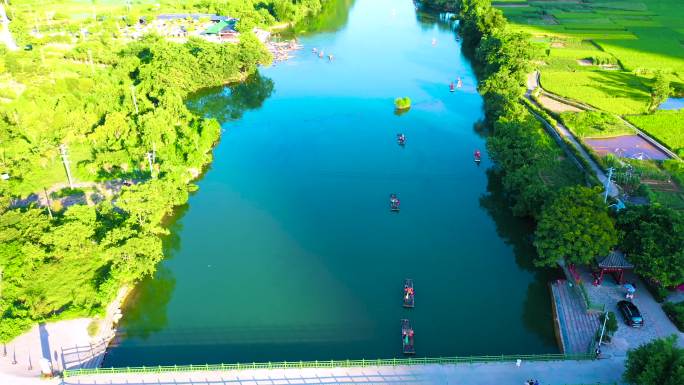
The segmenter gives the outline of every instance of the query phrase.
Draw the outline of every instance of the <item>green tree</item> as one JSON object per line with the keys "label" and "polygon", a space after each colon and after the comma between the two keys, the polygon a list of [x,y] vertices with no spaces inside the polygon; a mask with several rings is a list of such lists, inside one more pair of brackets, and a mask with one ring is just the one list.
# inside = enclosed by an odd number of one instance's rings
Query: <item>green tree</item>
{"label": "green tree", "polygon": [[630,383],[636,385],[679,385],[684,384],[684,349],[677,348],[677,337],[673,335],[667,338],[653,341],[628,352],[625,372],[623,377]]}
{"label": "green tree", "polygon": [[673,90],[670,85],[670,81],[666,75],[663,71],[656,71],[654,79],[654,83],[651,92],[651,99],[650,110],[653,111],[657,109],[659,105],[663,102],[672,94]]}
{"label": "green tree", "polygon": [[606,255],[617,242],[617,234],[612,221],[608,215],[607,209],[601,198],[598,190],[579,186],[563,188],[553,201],[544,208],[535,233],[535,245],[538,252],[538,256],[535,262],[538,266],[552,266],[562,259],[574,264],[587,264],[598,256]]}
{"label": "green tree", "polygon": [[684,282],[684,217],[675,210],[657,205],[650,206],[633,206],[621,211],[617,217],[617,227],[619,231],[619,242],[621,249],[625,252],[639,274],[664,286],[672,286]]}

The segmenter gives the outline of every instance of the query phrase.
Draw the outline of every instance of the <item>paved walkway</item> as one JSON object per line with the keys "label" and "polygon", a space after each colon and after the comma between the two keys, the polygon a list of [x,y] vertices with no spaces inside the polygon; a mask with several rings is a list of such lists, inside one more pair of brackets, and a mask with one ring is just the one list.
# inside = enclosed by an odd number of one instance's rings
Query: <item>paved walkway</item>
{"label": "paved walkway", "polygon": [[567,354],[588,353],[592,342],[599,326],[599,315],[596,313],[588,312],[582,298],[578,294],[568,281],[564,280],[558,280],[551,283],[553,298],[558,317],[557,322],[557,326],[560,330],[562,341],[563,352]]}
{"label": "paved walkway", "polygon": [[625,356],[627,350],[635,348],[654,339],[666,337],[674,334],[679,337],[679,345],[684,347],[684,333],[679,332],[663,311],[660,304],[656,302],[642,281],[632,273],[625,273],[625,281],[635,283],[637,288],[633,302],[640,310],[644,319],[644,326],[640,328],[633,328],[626,325],[617,307],[617,302],[624,299],[626,292],[624,288],[616,283],[611,276],[606,275],[601,286],[593,286],[590,272],[584,268],[577,268],[592,302],[606,304],[606,310],[616,313],[618,321],[618,330],[614,335],[612,343],[601,348],[604,353],[619,356]]}
{"label": "paved walkway", "polygon": [[528,379],[537,379],[542,385],[599,384],[619,384],[624,367],[623,359],[605,359],[596,361],[524,362],[518,368],[515,363],[501,363],[383,367],[354,368],[251,370],[216,372],[198,372],[151,374],[104,375],[71,377],[64,380],[64,385],[93,384],[135,385],[139,384],[176,385],[239,385],[358,384],[401,384],[498,385],[521,385]]}
{"label": "paved walkway", "polygon": [[[559,135],[568,140],[571,144],[587,162],[591,168],[591,170],[597,177],[601,183],[605,186],[608,178],[602,169],[585,150],[581,145],[578,139],[561,123],[559,121],[555,129]],[[535,100],[531,97],[532,92],[539,86],[539,73],[536,71],[528,75],[527,84],[527,90],[525,97],[533,103],[537,104]],[[617,197],[619,194],[619,190],[616,184],[611,180],[608,190],[611,197]],[[542,118],[535,114],[539,120]],[[546,124],[549,124],[544,120],[542,121]]]}

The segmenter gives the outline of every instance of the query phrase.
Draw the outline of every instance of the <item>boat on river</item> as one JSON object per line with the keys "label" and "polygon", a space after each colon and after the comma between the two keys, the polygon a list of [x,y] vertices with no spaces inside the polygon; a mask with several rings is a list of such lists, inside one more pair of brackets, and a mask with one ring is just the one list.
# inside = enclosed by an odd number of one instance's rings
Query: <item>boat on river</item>
{"label": "boat on river", "polygon": [[400,210],[400,202],[396,194],[390,194],[390,210],[394,212],[399,212]]}
{"label": "boat on river", "polygon": [[414,308],[415,305],[413,279],[405,279],[403,294],[403,306],[407,308]]}
{"label": "boat on river", "polygon": [[402,350],[404,354],[415,354],[414,341],[414,332],[408,319],[401,319],[402,335]]}
{"label": "boat on river", "polygon": [[404,134],[403,133],[399,133],[398,135],[397,133],[397,141],[400,146],[404,146],[406,141],[406,138]]}

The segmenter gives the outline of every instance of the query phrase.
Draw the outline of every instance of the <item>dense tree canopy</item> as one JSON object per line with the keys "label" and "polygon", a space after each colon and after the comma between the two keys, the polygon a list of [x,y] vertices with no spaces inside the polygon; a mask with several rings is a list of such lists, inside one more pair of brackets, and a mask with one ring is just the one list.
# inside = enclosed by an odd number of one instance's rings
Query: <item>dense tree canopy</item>
{"label": "dense tree canopy", "polygon": [[662,206],[635,206],[621,211],[617,217],[617,227],[619,231],[620,246],[634,265],[638,273],[665,286],[673,286],[684,282],[684,217],[678,212]]}
{"label": "dense tree canopy", "polygon": [[655,340],[628,352],[626,367],[624,378],[630,383],[636,385],[677,385],[684,384],[684,349],[677,347],[677,336],[672,336],[668,338]]}
{"label": "dense tree canopy", "polygon": [[[73,315],[91,315],[102,311],[122,284],[133,283],[154,272],[156,264],[163,258],[162,237],[167,232],[162,223],[175,207],[187,202],[188,192],[195,188],[190,182],[211,159],[211,150],[221,134],[218,122],[190,111],[184,102],[188,94],[199,89],[248,79],[258,79],[261,85],[253,95],[235,85],[231,86],[235,115],[259,105],[272,91],[272,83],[255,73],[257,65],[270,63],[270,54],[249,29],[243,29],[238,44],[217,44],[193,37],[182,45],[151,34],[127,43],[118,38],[117,23],[86,21],[90,33],[75,40],[72,47],[57,55],[44,53],[47,42],[27,33],[19,12],[12,23],[20,39],[33,43],[33,49],[13,52],[2,51],[0,73],[6,82],[19,85],[0,105],[0,172],[11,174],[10,180],[0,183],[0,291],[0,341],[7,341],[38,321]],[[320,10],[322,0],[219,1],[204,0],[182,4],[189,10],[244,16],[243,25],[264,25],[278,21],[296,21]],[[54,205],[51,213],[34,204],[17,203],[21,199],[65,180],[58,147],[62,144],[68,145],[74,177],[81,182],[120,183],[113,196],[101,196],[88,204]],[[152,152],[154,156],[152,172],[147,158]],[[145,13],[144,9],[135,6],[131,12]],[[128,15],[129,21],[137,22],[137,16]]]}
{"label": "dense tree canopy", "polygon": [[581,186],[564,188],[559,192],[554,201],[544,208],[535,233],[535,243],[538,253],[538,258],[535,263],[541,266],[552,266],[562,259],[574,264],[588,264],[596,257],[607,255],[611,248],[617,244],[617,235],[614,225],[600,196],[599,191]]}

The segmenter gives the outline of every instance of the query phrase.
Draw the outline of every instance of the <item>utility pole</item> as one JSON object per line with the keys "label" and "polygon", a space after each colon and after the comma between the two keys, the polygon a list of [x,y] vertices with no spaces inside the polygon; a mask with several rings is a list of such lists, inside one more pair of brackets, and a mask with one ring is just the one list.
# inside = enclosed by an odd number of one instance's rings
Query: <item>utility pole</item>
{"label": "utility pole", "polygon": [[73,182],[70,169],[68,156],[68,152],[67,145],[62,143],[59,147],[65,170],[67,175],[70,188],[73,189]]}
{"label": "utility pole", "polygon": [[49,196],[47,191],[44,187],[44,191],[47,203],[47,209],[50,219],[53,219],[53,217],[50,206],[51,206],[51,204]]}
{"label": "utility pole", "polygon": [[607,321],[609,314],[607,310],[604,314],[604,319],[602,327],[599,341],[597,347],[596,355],[598,356],[600,353],[600,348],[604,334]]}
{"label": "utility pole", "polygon": [[146,155],[148,162],[151,176],[154,177],[153,172],[153,156],[152,152],[147,152]]}
{"label": "utility pole", "polygon": [[604,203],[606,203],[609,192],[609,190],[611,183],[612,176],[614,169],[615,168],[612,167],[608,168],[608,175],[605,187]]}
{"label": "utility pole", "polygon": [[152,152],[152,162],[155,163],[156,163],[156,142],[153,142],[152,147],[153,147]]}
{"label": "utility pole", "polygon": [[94,76],[95,73],[94,62],[92,56],[92,52],[89,48],[88,52],[88,56],[90,63],[91,71]]}
{"label": "utility pole", "polygon": [[131,87],[131,91],[132,99],[134,104],[136,115],[139,113],[137,101],[135,90],[135,85],[132,85]]}

